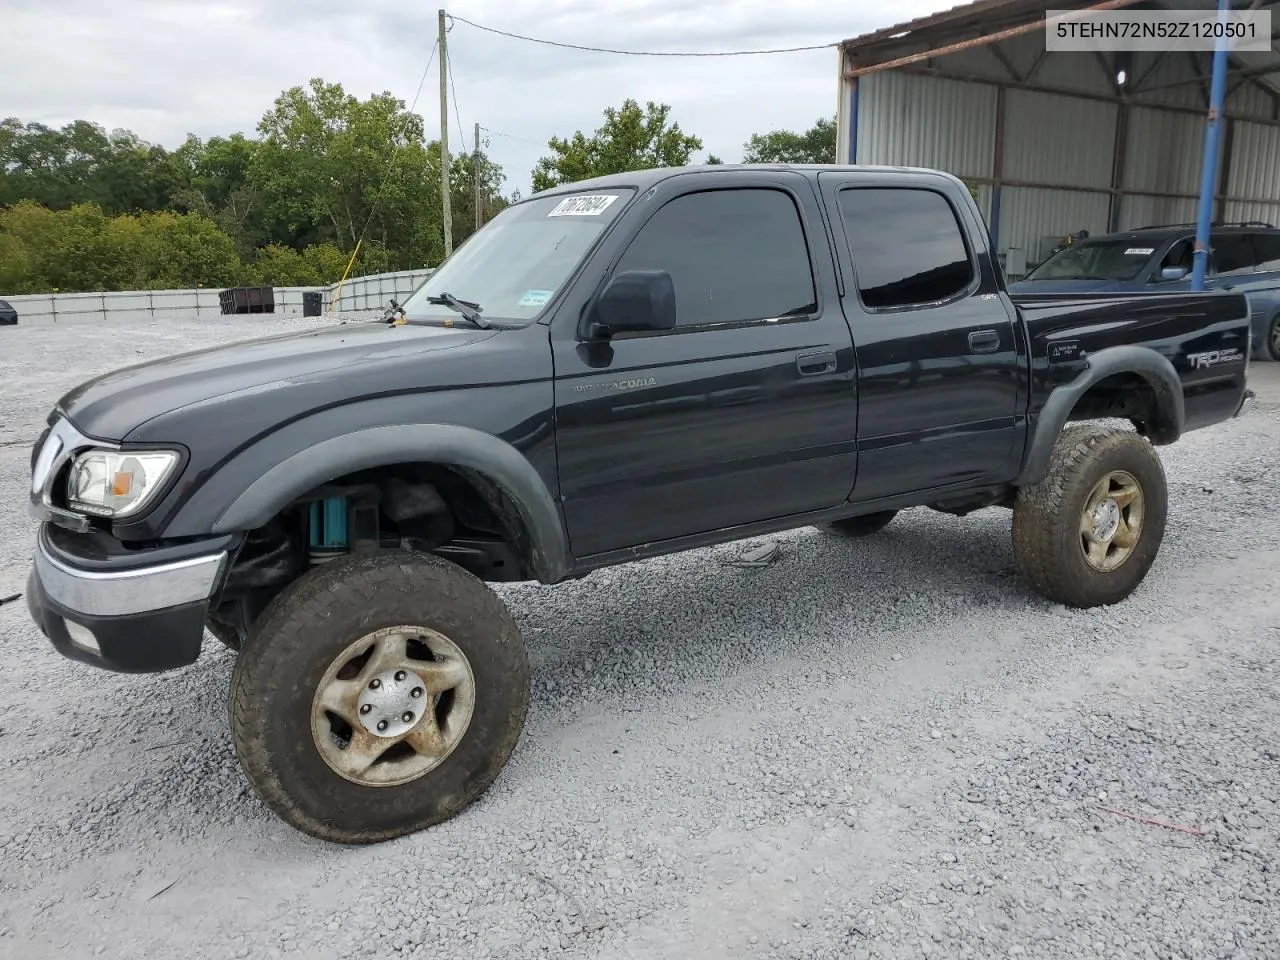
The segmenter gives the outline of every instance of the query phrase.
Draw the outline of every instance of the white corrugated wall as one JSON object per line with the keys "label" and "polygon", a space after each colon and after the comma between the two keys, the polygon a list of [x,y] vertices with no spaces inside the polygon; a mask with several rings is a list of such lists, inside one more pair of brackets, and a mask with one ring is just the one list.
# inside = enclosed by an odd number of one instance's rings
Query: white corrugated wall
{"label": "white corrugated wall", "polygon": [[1202,119],[1190,114],[1135,107],[1130,109],[1126,142],[1124,187],[1126,191],[1152,191],[1197,194],[1199,190],[1204,123]]}
{"label": "white corrugated wall", "polygon": [[903,164],[941,169],[961,177],[990,177],[994,155],[996,89],[989,86],[893,72],[869,74],[858,82],[857,164]]}
{"label": "white corrugated wall", "polygon": [[1006,97],[1004,133],[1004,179],[1108,189],[1111,181],[1117,110],[1115,104],[1061,95],[1010,89]]}
{"label": "white corrugated wall", "polygon": [[1134,229],[1146,226],[1194,222],[1197,215],[1197,201],[1193,199],[1164,198],[1145,195],[1126,195],[1122,200],[1118,229],[1125,230]]}
{"label": "white corrugated wall", "polygon": [[1017,247],[1025,251],[1029,265],[1039,261],[1042,241],[1050,237],[1062,238],[1068,233],[1085,230],[1094,235],[1106,233],[1109,210],[1109,198],[1107,194],[1041,188],[1005,186],[1002,191],[998,244],[1001,251]]}
{"label": "white corrugated wall", "polygon": [[1006,94],[1004,133],[1004,181],[1051,184],[1088,189],[1056,189],[1027,186],[1005,186],[1002,190],[998,244],[1001,250],[1023,248],[1030,264],[1038,261],[1043,238],[1084,230],[1094,233],[1106,232],[1110,207],[1109,189],[1111,180],[1117,109],[1115,104],[1061,95],[1011,89]]}
{"label": "white corrugated wall", "polygon": [[1223,220],[1260,221],[1280,225],[1280,128],[1247,121],[1233,121],[1231,153],[1226,192],[1229,196],[1257,198],[1251,202],[1229,201],[1224,205]]}

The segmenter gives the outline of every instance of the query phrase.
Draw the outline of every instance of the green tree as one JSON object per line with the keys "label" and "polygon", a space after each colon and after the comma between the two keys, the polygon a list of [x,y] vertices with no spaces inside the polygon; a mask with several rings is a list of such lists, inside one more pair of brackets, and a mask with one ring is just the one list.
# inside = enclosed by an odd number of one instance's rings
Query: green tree
{"label": "green tree", "polygon": [[[510,202],[500,193],[505,177],[500,166],[493,162],[482,151],[478,153],[464,154],[451,158],[450,169],[451,191],[450,195],[453,241],[455,248],[474,231],[476,203],[475,184],[479,180],[482,223],[486,223]],[[439,146],[434,142],[428,147],[438,171]]]}
{"label": "green tree", "polygon": [[810,129],[802,133],[784,130],[752,135],[744,146],[744,163],[780,163],[803,164],[834,163],[836,159],[836,125],[834,119],[823,118],[818,120]]}
{"label": "green tree", "polygon": [[677,123],[669,122],[670,106],[649,101],[643,109],[634,99],[627,99],[620,108],[605,108],[605,121],[590,137],[578,131],[569,139],[551,138],[547,143],[553,154],[540,159],[533,172],[533,190],[539,191],[561,184],[603,175],[655,167],[680,166],[688,163],[692,154],[704,146],[699,138],[683,132]]}
{"label": "green tree", "polygon": [[[345,92],[341,86],[313,78],[308,88],[295,87],[282,93],[257,127],[262,137],[250,164],[250,180],[263,195],[272,239],[301,247],[311,242],[330,241],[348,253],[354,249],[367,223],[372,235],[407,256],[422,258],[432,253],[416,243],[424,215],[438,224],[438,187],[434,187],[420,117],[406,112],[404,103],[386,92],[363,101]],[[408,238],[409,250],[400,246]]]}
{"label": "green tree", "polygon": [[263,200],[257,184],[251,179],[251,168],[259,143],[239,133],[227,137],[213,137],[206,141],[192,135],[172,154],[173,160],[185,173],[186,185],[174,193],[173,205],[178,211],[199,213],[213,220],[234,239],[243,254],[249,254],[255,247],[272,241],[264,225]]}
{"label": "green tree", "polygon": [[76,121],[58,129],[10,118],[0,122],[0,205],[9,205],[24,200],[34,200],[56,211],[81,203],[96,203],[107,215],[166,208],[174,192],[183,187],[184,172],[164,148],[144,142],[130,131],[118,130],[108,134],[101,126],[85,121]]}
{"label": "green tree", "polygon": [[79,204],[56,212],[32,201],[24,201],[0,212],[0,274],[5,292],[21,293],[112,290],[228,285],[238,281],[243,272],[233,241],[207,218],[197,214],[178,214],[168,211],[109,217],[95,204]]}
{"label": "green tree", "polygon": [[170,211],[163,211],[139,216],[141,232],[145,240],[142,257],[143,268],[148,278],[147,286],[159,288],[184,288],[200,286],[225,286],[235,284],[242,275],[241,261],[233,240],[211,220],[199,214],[177,214]]}
{"label": "green tree", "polygon": [[246,275],[253,283],[280,286],[317,286],[330,284],[339,281],[350,257],[330,243],[312,245],[300,252],[292,248],[278,244],[270,244],[258,250],[254,261],[246,271]]}

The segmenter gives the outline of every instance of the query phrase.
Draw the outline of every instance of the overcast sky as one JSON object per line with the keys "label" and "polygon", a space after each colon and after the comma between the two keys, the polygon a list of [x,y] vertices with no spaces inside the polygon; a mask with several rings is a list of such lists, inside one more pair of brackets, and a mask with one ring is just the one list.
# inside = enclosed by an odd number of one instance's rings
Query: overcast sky
{"label": "overcast sky", "polygon": [[[205,136],[252,130],[280,91],[317,75],[361,97],[385,90],[411,102],[437,31],[437,4],[384,0],[78,0],[0,0],[4,63],[0,92],[0,115],[57,125],[79,118],[133,130],[145,139],[173,148],[189,133]],[[835,111],[836,55],[834,50],[751,57],[680,59],[618,56],[552,48],[483,33],[457,22],[448,37],[460,117],[451,113],[451,148],[464,130],[469,150],[473,122],[508,136],[490,135],[489,152],[507,171],[506,190],[529,191],[530,173],[549,136],[594,131],[605,107],[629,98],[671,103],[673,118],[725,160],[736,161],[749,134],[779,128],[802,129]],[[895,0],[891,2],[834,4],[826,0],[718,0],[449,0],[446,10],[486,26],[572,43],[644,50],[728,50],[796,46],[837,41],[952,5],[952,0]],[[417,105],[431,139],[439,133],[438,73],[434,65]]]}

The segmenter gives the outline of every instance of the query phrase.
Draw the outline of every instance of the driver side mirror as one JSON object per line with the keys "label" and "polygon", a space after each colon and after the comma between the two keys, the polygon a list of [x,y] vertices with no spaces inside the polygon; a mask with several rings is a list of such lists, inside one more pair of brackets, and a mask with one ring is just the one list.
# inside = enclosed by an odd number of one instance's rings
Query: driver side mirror
{"label": "driver side mirror", "polygon": [[1177,281],[1185,278],[1188,274],[1188,270],[1183,267],[1171,266],[1167,266],[1160,269],[1159,278],[1164,281]]}
{"label": "driver side mirror", "polygon": [[595,318],[588,333],[592,339],[607,338],[619,332],[636,331],[657,331],[673,329],[676,322],[675,295],[673,280],[668,272],[661,270],[632,270],[619,273],[612,277],[600,295],[594,309]]}

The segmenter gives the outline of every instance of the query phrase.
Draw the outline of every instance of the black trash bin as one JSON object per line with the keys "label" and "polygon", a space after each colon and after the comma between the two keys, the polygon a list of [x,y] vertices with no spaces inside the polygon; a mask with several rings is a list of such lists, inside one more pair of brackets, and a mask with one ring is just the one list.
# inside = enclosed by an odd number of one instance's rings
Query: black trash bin
{"label": "black trash bin", "polygon": [[16,325],[18,322],[18,315],[16,309],[6,301],[0,299],[0,325]]}
{"label": "black trash bin", "polygon": [[260,287],[237,287],[221,291],[219,295],[221,314],[232,314],[274,313],[274,288],[270,286]]}
{"label": "black trash bin", "polygon": [[316,291],[307,291],[302,293],[303,317],[316,317],[322,315],[323,301],[323,293]]}

